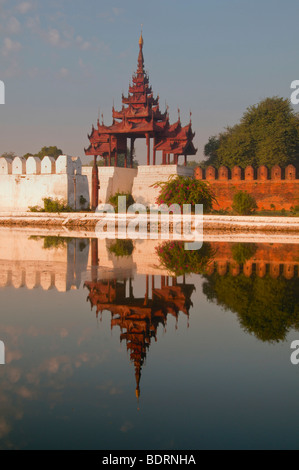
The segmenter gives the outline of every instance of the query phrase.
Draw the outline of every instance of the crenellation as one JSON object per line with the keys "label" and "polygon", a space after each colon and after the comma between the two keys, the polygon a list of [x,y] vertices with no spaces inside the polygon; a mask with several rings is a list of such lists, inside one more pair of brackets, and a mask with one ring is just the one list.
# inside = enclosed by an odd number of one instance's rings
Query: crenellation
{"label": "crenellation", "polygon": [[74,172],[75,168],[74,163],[72,157],[65,155],[61,155],[57,158],[56,163],[56,174],[61,174],[74,175]]}
{"label": "crenellation", "polygon": [[82,166],[81,159],[62,155],[58,158],[57,163],[53,157],[46,156],[42,159],[30,155],[27,160],[23,157],[16,157],[12,158],[4,157],[0,158],[0,210],[5,211],[29,210],[29,208],[34,206],[43,207],[43,202],[44,198],[50,198],[65,202],[72,208],[79,208],[81,195],[84,199],[89,207],[90,195],[88,177],[82,174]]}
{"label": "crenellation", "polygon": [[219,168],[218,175],[218,179],[221,181],[227,181],[229,178],[229,170],[226,166],[222,166]]}
{"label": "crenellation", "polygon": [[52,157],[46,156],[42,159],[41,164],[41,174],[55,174],[56,172],[56,168],[55,159]]}
{"label": "crenellation", "polygon": [[264,165],[262,166],[260,166],[257,171],[257,179],[261,181],[265,181],[268,180],[268,168]]}
{"label": "crenellation", "polygon": [[258,210],[290,210],[298,205],[299,201],[299,179],[297,179],[296,168],[292,165],[287,166],[284,171],[279,165],[275,165],[269,170],[265,165],[255,169],[251,166],[247,166],[244,170],[237,166],[230,169],[224,166],[220,167],[217,175],[217,169],[210,165],[206,170],[206,177],[204,177],[204,172],[200,167],[194,168],[194,178],[200,180],[205,179],[211,184],[211,188],[215,193],[216,201],[212,207],[216,210],[222,209],[228,211],[232,207],[234,195],[238,191],[245,191],[254,197],[257,203]]}
{"label": "crenellation", "polygon": [[255,178],[255,172],[253,167],[251,166],[247,166],[245,169],[245,180],[248,181],[253,181]]}
{"label": "crenellation", "polygon": [[285,179],[288,180],[296,180],[296,168],[292,165],[288,165],[285,169]]}
{"label": "crenellation", "polygon": [[82,175],[82,163],[80,158],[78,157],[74,157],[76,158],[72,158],[73,166],[75,175]]}
{"label": "crenellation", "polygon": [[0,175],[11,175],[12,173],[12,163],[13,159],[8,157],[1,157],[0,160]]}
{"label": "crenellation", "polygon": [[196,167],[194,173],[195,179],[202,180],[204,179],[204,170],[200,167]]}
{"label": "crenellation", "polygon": [[217,177],[216,172],[216,168],[212,166],[209,166],[206,170],[206,180],[211,181],[215,180]]}
{"label": "crenellation", "polygon": [[15,175],[25,175],[26,173],[26,159],[23,157],[16,157],[13,159],[12,166],[12,174]]}
{"label": "crenellation", "polygon": [[280,166],[278,165],[276,165],[272,167],[271,172],[271,180],[278,181],[282,179],[282,170]]}
{"label": "crenellation", "polygon": [[241,167],[237,166],[235,166],[234,168],[233,166],[232,173],[232,179],[238,181],[240,181],[242,178],[242,171]]}
{"label": "crenellation", "polygon": [[39,157],[35,157],[31,156],[26,160],[26,174],[29,175],[40,175],[41,173],[41,161]]}

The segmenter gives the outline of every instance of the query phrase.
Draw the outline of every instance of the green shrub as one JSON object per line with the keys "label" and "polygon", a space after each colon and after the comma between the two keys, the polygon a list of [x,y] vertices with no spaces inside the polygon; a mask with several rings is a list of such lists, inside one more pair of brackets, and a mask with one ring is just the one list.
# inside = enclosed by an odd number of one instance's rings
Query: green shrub
{"label": "green shrub", "polygon": [[240,215],[249,215],[254,213],[257,208],[256,199],[255,201],[254,197],[249,194],[245,191],[239,191],[234,195],[232,209],[233,207],[233,211]]}
{"label": "green shrub", "polygon": [[114,208],[116,213],[118,213],[118,197],[123,196],[127,197],[126,198],[126,209],[127,211],[129,207],[135,203],[133,196],[129,193],[123,193],[117,192],[117,193],[109,198],[109,202]]}
{"label": "green shrub", "polygon": [[127,257],[131,255],[133,253],[134,247],[132,240],[117,239],[109,248],[109,252],[114,254],[118,257]]}
{"label": "green shrub", "polygon": [[72,212],[72,209],[63,201],[58,200],[58,199],[45,198],[43,199],[44,203],[44,208],[45,212],[53,212],[57,213],[64,212]]}
{"label": "green shrub", "polygon": [[214,193],[207,182],[199,180],[196,180],[190,177],[174,176],[171,176],[167,182],[158,182],[153,186],[160,189],[160,194],[156,201],[156,203],[160,205],[164,204],[168,205],[177,204],[181,206],[184,204],[190,204],[194,210],[195,204],[202,204],[204,213],[208,213],[211,212],[213,204],[216,200]]}
{"label": "green shrub", "polygon": [[39,206],[30,206],[29,208],[30,212],[47,212],[52,213],[69,212],[73,212],[73,211],[70,206],[69,206],[63,201],[61,201],[57,199],[47,198],[43,198],[44,206],[44,208],[40,208]]}

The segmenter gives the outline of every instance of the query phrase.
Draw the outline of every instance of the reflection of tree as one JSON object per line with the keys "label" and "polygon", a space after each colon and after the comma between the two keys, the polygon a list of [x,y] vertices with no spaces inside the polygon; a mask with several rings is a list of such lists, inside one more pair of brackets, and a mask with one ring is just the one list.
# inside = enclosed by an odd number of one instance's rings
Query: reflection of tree
{"label": "reflection of tree", "polygon": [[132,255],[134,248],[134,246],[132,240],[117,239],[112,245],[108,248],[109,252],[114,254],[118,257],[127,257]]}
{"label": "reflection of tree", "polygon": [[185,250],[185,243],[180,241],[168,241],[156,248],[162,267],[168,270],[168,272],[173,273],[177,276],[193,273],[203,273],[212,260],[214,255],[214,251],[209,243],[204,243],[200,250]]}
{"label": "reflection of tree", "polygon": [[231,248],[233,259],[239,264],[243,264],[254,256],[257,250],[257,246],[255,244],[251,243],[236,243],[232,245],[232,250]]}
{"label": "reflection of tree", "polygon": [[241,273],[237,278],[229,274],[222,276],[214,272],[211,276],[205,276],[206,280],[203,286],[203,291],[209,300],[237,314],[241,325],[245,331],[255,335],[260,341],[277,342],[285,340],[287,334],[291,328],[299,329],[299,278],[287,280],[282,277],[276,278],[271,278],[269,274],[262,278],[258,277],[255,273],[250,279]]}

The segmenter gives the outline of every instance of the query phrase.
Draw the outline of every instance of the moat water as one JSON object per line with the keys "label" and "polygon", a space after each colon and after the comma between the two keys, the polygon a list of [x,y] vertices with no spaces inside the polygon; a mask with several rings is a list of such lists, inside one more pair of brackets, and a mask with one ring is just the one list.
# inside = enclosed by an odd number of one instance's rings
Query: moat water
{"label": "moat water", "polygon": [[81,238],[66,236],[57,237],[21,230],[0,229],[0,338],[5,348],[5,364],[0,365],[0,449],[184,450],[207,449],[299,449],[299,366],[291,363],[292,342],[299,339],[299,243],[272,243],[206,242],[199,252],[185,252],[181,242],[90,240],[87,233]]}

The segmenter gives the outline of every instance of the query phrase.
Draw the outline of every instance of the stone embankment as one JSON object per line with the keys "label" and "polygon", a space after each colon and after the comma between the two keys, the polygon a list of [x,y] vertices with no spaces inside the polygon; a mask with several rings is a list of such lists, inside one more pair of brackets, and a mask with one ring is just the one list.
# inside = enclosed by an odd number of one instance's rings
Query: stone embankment
{"label": "stone embankment", "polygon": [[[299,235],[299,217],[270,217],[248,216],[234,216],[204,215],[202,222],[204,233],[214,232],[237,233],[290,233]],[[0,212],[0,225],[5,226],[32,227],[64,227],[70,229],[94,231],[98,222],[102,220],[108,220],[107,215],[92,213],[58,213],[60,214],[48,213],[14,212]],[[126,218],[127,224],[138,216],[133,214],[127,215],[123,214],[109,215],[109,220],[114,221],[116,226]],[[201,220],[192,215],[192,230],[196,224],[201,224]],[[143,215],[147,220],[149,226],[150,220],[149,215]],[[170,224],[172,220],[172,216],[170,216]],[[166,216],[162,216],[161,221]]]}

